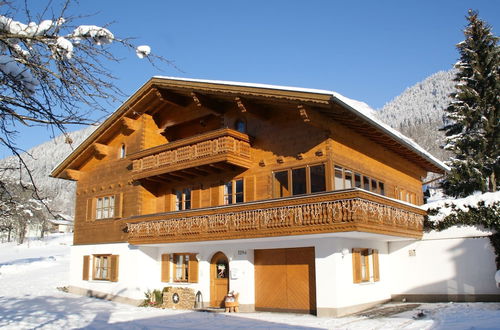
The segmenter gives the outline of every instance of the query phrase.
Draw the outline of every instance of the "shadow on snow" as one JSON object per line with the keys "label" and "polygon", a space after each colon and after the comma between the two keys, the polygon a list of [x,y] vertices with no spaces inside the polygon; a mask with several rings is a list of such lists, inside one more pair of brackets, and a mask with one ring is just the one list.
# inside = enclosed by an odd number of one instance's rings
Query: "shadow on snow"
{"label": "shadow on snow", "polygon": [[[144,309],[144,315],[140,315],[142,310],[133,307],[90,298],[80,297],[28,296],[21,297],[0,297],[0,328],[5,327],[20,329],[34,329],[53,328],[68,329],[72,328],[87,329],[218,329],[222,328],[231,329],[317,329],[309,327],[290,325],[281,323],[258,320],[218,313],[191,312],[164,310],[165,315],[159,315],[163,310]],[[128,315],[127,311],[145,318],[139,318]],[[122,321],[128,318],[134,318],[129,321]],[[150,317],[146,315],[150,313],[155,314]]]}

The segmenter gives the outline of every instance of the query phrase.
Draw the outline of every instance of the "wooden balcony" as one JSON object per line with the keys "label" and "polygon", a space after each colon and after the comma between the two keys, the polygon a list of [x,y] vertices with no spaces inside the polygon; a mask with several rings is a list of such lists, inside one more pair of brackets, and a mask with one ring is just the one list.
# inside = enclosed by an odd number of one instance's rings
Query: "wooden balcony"
{"label": "wooden balcony", "polygon": [[132,160],[132,165],[133,179],[136,180],[155,176],[167,180],[173,178],[184,178],[187,176],[205,175],[212,172],[218,172],[236,167],[248,169],[251,165],[250,158],[250,141],[248,135],[226,128],[198,135],[145,150],[130,156]]}
{"label": "wooden balcony", "polygon": [[424,211],[414,206],[358,189],[352,189],[325,193],[230,205],[217,207],[135,217],[127,219],[128,242],[132,244],[146,244],[237,239],[344,232],[363,232],[401,237],[418,238],[422,237]]}

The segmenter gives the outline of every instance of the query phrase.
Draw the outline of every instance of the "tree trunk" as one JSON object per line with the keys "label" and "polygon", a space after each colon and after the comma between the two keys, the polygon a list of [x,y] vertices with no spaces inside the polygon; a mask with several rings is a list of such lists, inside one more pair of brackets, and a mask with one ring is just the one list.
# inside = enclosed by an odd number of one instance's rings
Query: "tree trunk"
{"label": "tree trunk", "polygon": [[24,224],[20,226],[18,236],[18,243],[19,245],[23,244],[26,236],[27,225],[25,224]]}
{"label": "tree trunk", "polygon": [[489,181],[489,190],[490,192],[494,192],[497,191],[496,179],[495,172],[493,171],[490,176]]}

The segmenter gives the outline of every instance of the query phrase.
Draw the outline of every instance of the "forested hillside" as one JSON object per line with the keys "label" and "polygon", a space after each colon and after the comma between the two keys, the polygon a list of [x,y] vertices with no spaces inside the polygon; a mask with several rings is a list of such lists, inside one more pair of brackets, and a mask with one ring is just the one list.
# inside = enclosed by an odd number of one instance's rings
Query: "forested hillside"
{"label": "forested hillside", "polygon": [[[37,187],[42,192],[41,196],[50,199],[49,204],[54,211],[72,215],[74,211],[75,183],[70,181],[52,178],[48,176],[54,168],[61,162],[86,138],[95,130],[95,126],[91,126],[75,132],[69,133],[68,137],[61,135],[50,141],[46,142],[31,149],[26,153],[21,156],[30,170]],[[10,178],[14,181],[19,180],[19,176],[25,182],[29,182],[29,178],[26,171],[12,170],[2,171],[2,180],[7,182]],[[19,168],[19,158],[12,156],[0,161],[0,168]]]}
{"label": "forested hillside", "polygon": [[441,71],[408,88],[401,94],[388,103],[376,113],[378,118],[401,132],[415,141],[434,155],[442,160],[447,159],[446,154],[440,147],[443,143],[445,134],[438,129],[444,125],[444,110],[450,102],[449,94],[455,90],[453,81],[454,75],[454,70],[449,71]]}

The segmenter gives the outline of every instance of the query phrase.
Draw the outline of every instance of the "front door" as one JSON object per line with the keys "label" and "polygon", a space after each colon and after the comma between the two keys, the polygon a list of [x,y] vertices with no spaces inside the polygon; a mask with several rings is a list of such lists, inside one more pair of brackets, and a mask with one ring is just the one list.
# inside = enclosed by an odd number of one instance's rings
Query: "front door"
{"label": "front door", "polygon": [[211,307],[224,307],[224,299],[227,294],[229,290],[229,263],[227,258],[223,252],[217,252],[211,259],[210,273],[211,285],[211,298],[210,303]]}

